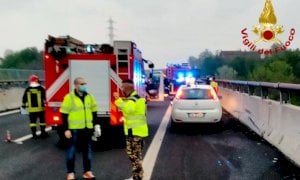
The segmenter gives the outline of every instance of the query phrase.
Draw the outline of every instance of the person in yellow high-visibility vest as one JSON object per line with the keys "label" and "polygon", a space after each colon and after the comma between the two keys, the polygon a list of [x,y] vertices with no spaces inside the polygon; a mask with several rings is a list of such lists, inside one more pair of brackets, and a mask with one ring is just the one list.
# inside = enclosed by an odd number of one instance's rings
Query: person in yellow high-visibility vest
{"label": "person in yellow high-visibility vest", "polygon": [[210,80],[210,85],[212,86],[218,96],[218,84],[215,80],[215,77],[212,77]]}
{"label": "person in yellow high-visibility vest", "polygon": [[141,180],[143,177],[143,173],[144,173],[142,165],[142,151],[144,140],[144,138],[148,136],[148,128],[146,116],[146,100],[138,95],[134,88],[134,84],[132,80],[124,80],[121,87],[125,98],[120,98],[119,93],[115,92],[113,95],[115,99],[115,103],[118,108],[122,111],[124,118],[124,132],[126,136],[126,152],[131,162],[132,166],[132,175],[133,175],[130,179],[137,180]]}
{"label": "person in yellow high-visibility vest", "polygon": [[41,137],[43,138],[48,137],[48,135],[45,130],[46,126],[45,119],[45,110],[44,105],[46,101],[45,89],[44,87],[40,85],[39,77],[35,75],[31,75],[29,78],[29,87],[27,87],[23,95],[22,102],[22,107],[25,108],[27,107],[27,110],[29,114],[30,123],[29,125],[32,133],[33,139],[37,139],[37,135],[36,133],[38,124],[37,122],[39,118],[39,124],[41,131]]}
{"label": "person in yellow high-visibility vest", "polygon": [[86,81],[81,77],[76,77],[74,83],[75,89],[64,97],[64,99],[61,105],[60,111],[62,114],[64,135],[68,139],[68,143],[66,153],[67,180],[75,179],[75,157],[77,145],[79,146],[82,152],[83,166],[83,179],[96,179],[91,170],[92,153],[91,144],[91,139],[94,132],[95,137],[100,137],[101,133],[100,128],[100,123],[98,118],[97,120],[97,110],[98,110],[96,102],[93,96],[89,93],[87,91]]}

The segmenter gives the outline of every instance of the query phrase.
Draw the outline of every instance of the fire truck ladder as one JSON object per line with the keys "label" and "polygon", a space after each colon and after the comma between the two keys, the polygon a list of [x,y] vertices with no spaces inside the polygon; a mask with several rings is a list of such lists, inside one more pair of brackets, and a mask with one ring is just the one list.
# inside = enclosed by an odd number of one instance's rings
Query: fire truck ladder
{"label": "fire truck ladder", "polygon": [[[120,77],[124,77],[125,79],[128,78],[129,80],[130,76],[130,73],[129,73],[131,69],[130,70],[129,57],[129,49],[121,48],[123,49],[119,48],[121,49],[117,49],[117,73]],[[126,71],[123,70],[126,68]]]}

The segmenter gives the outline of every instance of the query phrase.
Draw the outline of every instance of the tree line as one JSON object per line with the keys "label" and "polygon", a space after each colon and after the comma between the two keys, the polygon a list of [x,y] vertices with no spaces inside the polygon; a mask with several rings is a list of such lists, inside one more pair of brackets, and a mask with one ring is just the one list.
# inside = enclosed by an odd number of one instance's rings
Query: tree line
{"label": "tree line", "polygon": [[203,51],[198,57],[189,57],[188,61],[192,67],[199,68],[203,76],[209,75],[213,75],[221,79],[230,79],[239,80],[256,81],[273,82],[296,83],[300,83],[300,53],[299,48],[295,50],[288,50],[261,58],[257,58],[257,56],[238,56],[232,59],[225,59],[220,57],[218,53],[214,54],[208,50]]}
{"label": "tree line", "polygon": [[[262,58],[257,58],[257,56],[238,56],[232,59],[225,59],[220,57],[219,53],[214,54],[210,51],[206,49],[206,50],[200,53],[198,57],[189,57],[188,61],[192,67],[200,68],[200,74],[203,76],[210,75],[214,75],[218,78],[223,79],[246,80],[251,81],[280,82],[291,83],[300,83],[300,49],[292,50],[288,50],[269,56]],[[43,60],[43,51],[39,51],[36,47],[29,47],[16,52],[10,51],[6,51],[1,63],[0,68],[28,69],[39,70],[44,69]]]}
{"label": "tree line", "polygon": [[2,62],[0,66],[0,68],[15,69],[25,69],[36,70],[40,70],[44,69],[43,60],[43,51],[39,51],[36,47],[29,47],[16,52],[9,50],[8,49],[5,53],[3,58],[1,58]]}

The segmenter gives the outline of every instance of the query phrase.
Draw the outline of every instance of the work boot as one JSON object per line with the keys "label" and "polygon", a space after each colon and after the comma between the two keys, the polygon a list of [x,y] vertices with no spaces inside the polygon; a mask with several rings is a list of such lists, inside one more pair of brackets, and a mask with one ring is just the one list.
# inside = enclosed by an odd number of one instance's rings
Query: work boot
{"label": "work boot", "polygon": [[88,171],[84,173],[83,176],[84,179],[95,179],[95,177],[91,171]]}
{"label": "work boot", "polygon": [[33,134],[32,137],[32,139],[37,140],[38,138],[39,137],[35,134]]}
{"label": "work boot", "polygon": [[37,140],[35,139],[37,139],[36,131],[36,127],[31,127],[32,135],[33,139]]}
{"label": "work boot", "polygon": [[75,174],[73,173],[68,173],[67,176],[67,180],[75,180]]}

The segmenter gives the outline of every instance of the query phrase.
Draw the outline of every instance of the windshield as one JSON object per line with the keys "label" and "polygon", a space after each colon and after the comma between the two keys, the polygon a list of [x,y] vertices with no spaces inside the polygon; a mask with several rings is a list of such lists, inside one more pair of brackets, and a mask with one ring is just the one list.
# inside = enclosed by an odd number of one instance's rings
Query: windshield
{"label": "windshield", "polygon": [[181,90],[178,94],[177,98],[180,99],[213,99],[213,95],[212,97],[210,90],[208,89],[192,88],[190,89],[181,89]]}

